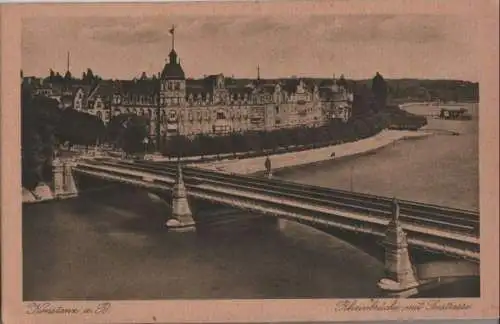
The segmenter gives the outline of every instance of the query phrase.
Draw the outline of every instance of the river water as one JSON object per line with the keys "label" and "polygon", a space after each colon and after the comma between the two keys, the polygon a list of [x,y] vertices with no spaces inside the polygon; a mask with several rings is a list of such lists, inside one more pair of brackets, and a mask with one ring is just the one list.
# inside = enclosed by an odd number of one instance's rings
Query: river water
{"label": "river water", "polygon": [[[478,210],[479,206],[478,122],[477,115],[477,107],[472,107],[471,112],[476,118],[470,121],[454,121],[429,118],[427,128],[434,130],[445,130],[459,132],[459,137],[443,132],[437,132],[429,137],[409,139],[399,142],[364,156],[344,159],[338,162],[330,161],[311,167],[303,167],[281,172],[277,176],[297,182],[386,196],[395,196],[399,198],[465,209]],[[415,107],[409,110],[418,113],[425,113],[425,107]]]}
{"label": "river water", "polygon": [[[280,227],[271,222],[257,221],[250,216],[221,218],[237,220],[231,223],[215,224],[200,233],[167,233],[162,226],[168,214],[168,207],[139,190],[128,188],[111,188],[103,192],[86,193],[75,199],[58,202],[23,206],[23,236],[24,300],[88,299],[113,300],[135,299],[276,298],[369,298],[378,296],[376,284],[383,274],[383,265],[364,253],[327,234],[289,221]],[[461,136],[435,135],[421,139],[401,142],[368,155],[318,166],[295,169],[278,175],[290,180],[324,186],[348,189],[352,186],[354,190],[476,210],[478,203],[477,120],[467,122],[431,120],[429,128],[450,127],[461,131]],[[453,290],[452,296],[468,295],[460,290]]]}

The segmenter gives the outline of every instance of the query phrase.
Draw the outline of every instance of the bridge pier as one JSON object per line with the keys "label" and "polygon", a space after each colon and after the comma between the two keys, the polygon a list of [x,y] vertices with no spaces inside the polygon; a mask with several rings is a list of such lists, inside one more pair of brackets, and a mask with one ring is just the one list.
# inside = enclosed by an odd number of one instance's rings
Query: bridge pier
{"label": "bridge pier", "polygon": [[396,199],[393,200],[393,218],[388,225],[384,241],[385,251],[385,268],[387,277],[380,280],[378,284],[379,288],[390,295],[399,297],[410,296],[418,292],[417,287],[419,286],[419,282],[415,274],[413,266],[410,259],[406,235],[399,220],[399,205]]}
{"label": "bridge pier", "polygon": [[78,192],[74,178],[72,170],[75,165],[75,163],[71,161],[62,162],[58,157],[55,157],[52,163],[53,171],[53,196],[60,199],[63,198],[68,198],[77,196]]}
{"label": "bridge pier", "polygon": [[73,174],[73,169],[76,165],[77,164],[73,161],[67,161],[64,165],[64,187],[65,193],[67,197],[73,197],[78,195],[78,191]]}
{"label": "bridge pier", "polygon": [[187,198],[187,194],[185,185],[183,181],[181,164],[178,163],[177,179],[172,191],[172,218],[167,221],[166,225],[169,230],[180,232],[195,231],[196,229],[195,223],[192,214]]}

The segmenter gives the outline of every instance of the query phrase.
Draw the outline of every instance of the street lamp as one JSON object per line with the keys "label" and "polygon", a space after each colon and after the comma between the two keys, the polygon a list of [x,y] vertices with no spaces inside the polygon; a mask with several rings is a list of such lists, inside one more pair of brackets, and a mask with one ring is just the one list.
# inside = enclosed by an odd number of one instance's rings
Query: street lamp
{"label": "street lamp", "polygon": [[144,147],[144,152],[146,155],[147,151],[147,146],[149,142],[149,140],[146,136],[143,141]]}
{"label": "street lamp", "polygon": [[353,168],[354,168],[352,164],[350,167],[350,190],[352,193],[353,189]]}

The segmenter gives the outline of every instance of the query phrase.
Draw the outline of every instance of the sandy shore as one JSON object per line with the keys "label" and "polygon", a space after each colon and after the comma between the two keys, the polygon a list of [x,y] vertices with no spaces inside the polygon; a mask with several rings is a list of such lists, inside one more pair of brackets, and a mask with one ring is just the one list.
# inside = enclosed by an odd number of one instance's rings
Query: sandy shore
{"label": "sandy shore", "polygon": [[[279,154],[270,156],[273,171],[291,167],[307,165],[334,159],[367,153],[384,147],[397,141],[410,138],[414,138],[428,136],[432,132],[418,131],[385,130],[372,137],[353,142],[304,151]],[[248,159],[236,160],[224,160],[212,162],[200,163],[194,163],[190,165],[196,167],[223,172],[241,174],[249,174],[263,172],[266,170],[264,165],[266,157],[257,157]],[[331,157],[332,153],[335,153],[335,157]]]}

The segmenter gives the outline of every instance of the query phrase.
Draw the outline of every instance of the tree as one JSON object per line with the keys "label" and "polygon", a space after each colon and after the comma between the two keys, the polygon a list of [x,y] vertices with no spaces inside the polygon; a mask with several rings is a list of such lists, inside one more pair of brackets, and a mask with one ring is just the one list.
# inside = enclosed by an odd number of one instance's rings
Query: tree
{"label": "tree", "polygon": [[374,100],[372,92],[368,89],[366,85],[357,85],[354,92],[352,108],[352,115],[353,117],[366,115],[372,109]]}
{"label": "tree", "polygon": [[128,154],[132,154],[146,151],[145,150],[144,138],[147,138],[147,121],[143,116],[132,116],[123,124],[124,130],[122,134],[122,138],[121,145],[123,150]]}
{"label": "tree", "polygon": [[56,141],[55,134],[55,129],[59,119],[59,111],[57,101],[42,96],[32,97],[27,89],[22,89],[21,104],[21,140],[22,162],[22,186],[32,190],[42,181],[51,181],[51,164]]}
{"label": "tree", "polygon": [[64,78],[67,82],[68,81],[72,79],[72,75],[70,71],[68,70],[65,74]]}
{"label": "tree", "polygon": [[290,144],[290,139],[287,135],[285,130],[283,129],[278,129],[273,132],[275,136],[276,140],[276,145],[279,146],[284,147],[288,147]]}
{"label": "tree", "polygon": [[231,146],[232,152],[235,153],[243,151],[245,151],[245,141],[244,136],[240,133],[232,133],[230,134]]}
{"label": "tree", "polygon": [[57,130],[57,137],[63,142],[67,142],[70,146],[74,144],[81,145],[87,145],[85,146],[96,144],[97,141],[105,139],[105,127],[102,121],[98,117],[71,109],[66,109],[61,114],[61,118]]}
{"label": "tree", "polygon": [[247,132],[245,137],[246,143],[246,145],[249,151],[261,151],[262,147],[261,149],[260,135],[256,132]]}
{"label": "tree", "polygon": [[107,126],[105,135],[106,141],[122,149],[129,154],[143,152],[146,147],[144,140],[148,134],[147,130],[148,126],[147,119],[142,116],[138,116],[134,114],[122,114],[112,118]]}
{"label": "tree", "polygon": [[95,78],[93,72],[90,68],[87,68],[87,69],[84,80],[82,80],[88,83],[92,83],[93,82]]}
{"label": "tree", "polygon": [[387,99],[387,85],[384,79],[378,71],[375,76],[372,80],[372,92],[375,98],[375,109],[378,111],[385,108],[386,103]]}
{"label": "tree", "polygon": [[341,75],[338,81],[337,82],[338,85],[343,87],[347,87],[347,82],[344,76],[344,74],[341,74]]}

